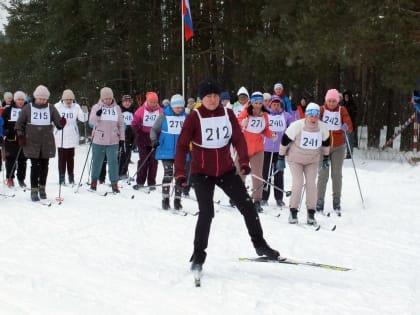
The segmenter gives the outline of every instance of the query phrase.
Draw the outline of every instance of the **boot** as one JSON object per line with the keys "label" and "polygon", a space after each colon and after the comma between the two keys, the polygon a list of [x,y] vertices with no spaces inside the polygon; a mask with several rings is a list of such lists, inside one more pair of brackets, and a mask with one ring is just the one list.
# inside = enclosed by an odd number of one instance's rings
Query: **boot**
{"label": "boot", "polygon": [[316,211],[321,212],[323,212],[324,208],[324,200],[322,199],[318,199],[317,202],[316,207]]}
{"label": "boot", "polygon": [[117,183],[113,183],[115,184],[112,184],[112,192],[115,194],[120,193],[120,191]]}
{"label": "boot", "polygon": [[337,215],[340,216],[341,216],[341,211],[340,198],[334,197],[333,200],[333,208]]}
{"label": "boot", "polygon": [[18,183],[21,188],[26,188],[27,187],[24,181],[25,180],[18,180]]}
{"label": "boot", "polygon": [[47,199],[46,191],[45,190],[45,186],[41,185],[39,187],[39,197],[42,199]]}
{"label": "boot", "polygon": [[206,252],[204,251],[200,251],[202,252],[194,252],[190,259],[191,265],[191,270],[194,271],[202,271],[202,267],[205,261],[206,257]]}
{"label": "boot", "polygon": [[59,175],[59,185],[64,185],[65,183],[65,176],[63,175]]}
{"label": "boot", "polygon": [[317,225],[317,222],[315,218],[315,210],[313,209],[308,209],[307,214],[307,224],[310,225]]}
{"label": "boot", "polygon": [[264,211],[263,208],[262,208],[259,200],[255,200],[254,203],[254,208],[258,213],[262,213]]}
{"label": "boot", "polygon": [[271,260],[278,260],[279,256],[280,258],[280,253],[276,250],[273,249],[266,244],[265,245],[258,247],[255,248],[256,252],[258,256],[265,256]]}
{"label": "boot", "polygon": [[40,199],[38,195],[39,191],[38,188],[31,188],[31,199],[33,202],[40,201]]}
{"label": "boot", "polygon": [[14,187],[14,180],[11,178],[7,178],[6,181],[6,185],[10,188]]}
{"label": "boot", "polygon": [[289,220],[288,220],[290,224],[297,224],[298,222],[298,215],[297,217],[298,210],[295,208],[290,208],[290,211]]}
{"label": "boot", "polygon": [[75,183],[74,178],[74,174],[69,174],[68,177],[69,184],[73,185]]}
{"label": "boot", "polygon": [[169,197],[166,197],[162,199],[162,208],[163,210],[167,210],[171,208],[170,207]]}
{"label": "boot", "polygon": [[92,181],[90,185],[90,190],[92,191],[96,191],[97,189],[97,181]]}
{"label": "boot", "polygon": [[183,208],[181,203],[181,199],[179,198],[175,198],[174,201],[174,209],[177,210],[181,210]]}

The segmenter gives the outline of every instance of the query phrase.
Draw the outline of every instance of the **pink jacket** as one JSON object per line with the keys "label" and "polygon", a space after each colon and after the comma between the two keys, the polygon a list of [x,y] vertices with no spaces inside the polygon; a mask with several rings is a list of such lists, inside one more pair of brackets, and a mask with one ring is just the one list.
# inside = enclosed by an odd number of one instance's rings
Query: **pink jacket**
{"label": "pink jacket", "polygon": [[150,131],[154,123],[159,116],[163,112],[161,107],[159,106],[154,110],[151,109],[147,103],[147,101],[145,101],[142,106],[137,109],[134,116],[131,126],[137,138],[138,145],[151,146],[150,137]]}
{"label": "pink jacket", "polygon": [[[109,106],[105,105],[100,101],[95,105],[93,106],[90,115],[89,119],[89,123],[93,128],[93,143],[100,145],[113,145],[118,144],[120,140],[125,140],[124,123],[122,113],[120,107],[114,102]],[[96,113],[99,109],[103,109],[110,113],[115,113],[116,120],[104,119],[105,115],[97,116]]]}

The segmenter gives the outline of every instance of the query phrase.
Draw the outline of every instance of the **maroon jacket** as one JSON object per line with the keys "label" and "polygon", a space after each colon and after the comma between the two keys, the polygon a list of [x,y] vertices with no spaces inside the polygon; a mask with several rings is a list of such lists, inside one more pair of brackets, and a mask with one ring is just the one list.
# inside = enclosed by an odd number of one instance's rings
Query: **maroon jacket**
{"label": "maroon jacket", "polygon": [[[230,148],[230,143],[221,148],[215,149],[210,149],[201,147],[195,144],[202,144],[201,133],[201,127],[199,118],[197,113],[193,110],[186,118],[181,131],[177,144],[175,160],[175,177],[186,176],[185,163],[186,165],[186,156],[190,151],[190,144],[192,141],[191,159],[190,170],[191,174],[202,174],[216,177],[231,171],[235,168],[231,155]],[[231,109],[227,109],[232,128],[232,136],[230,140],[237,152],[240,165],[248,165],[249,161],[246,142],[236,117]],[[225,116],[224,108],[220,106],[213,111],[208,110],[204,106],[200,106],[198,109],[202,118]]]}

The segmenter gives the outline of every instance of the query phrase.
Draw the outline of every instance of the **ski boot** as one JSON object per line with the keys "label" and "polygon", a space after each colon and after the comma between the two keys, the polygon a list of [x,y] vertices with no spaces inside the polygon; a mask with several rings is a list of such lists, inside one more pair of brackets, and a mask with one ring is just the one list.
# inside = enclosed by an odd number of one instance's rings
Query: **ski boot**
{"label": "ski boot", "polygon": [[265,245],[257,247],[255,249],[258,256],[265,256],[271,260],[276,260],[280,257],[280,253],[276,250],[273,249],[266,244]]}
{"label": "ski boot", "polygon": [[92,181],[90,185],[90,186],[89,190],[92,191],[96,191],[97,189],[97,181]]}
{"label": "ski boot", "polygon": [[284,207],[285,206],[285,202],[284,204],[283,200],[279,200],[281,199],[277,200],[276,199],[276,203],[278,207]]}
{"label": "ski boot", "polygon": [[254,208],[258,213],[262,213],[264,210],[261,206],[260,202],[259,200],[255,200],[254,203]]}
{"label": "ski boot", "polygon": [[12,178],[8,178],[7,177],[6,182],[7,187],[11,188],[15,186],[14,184],[14,180]]}
{"label": "ski boot", "polygon": [[40,199],[38,195],[39,191],[38,188],[31,188],[31,195],[30,193],[31,199],[33,202],[40,201]]}
{"label": "ski boot", "polygon": [[69,184],[74,185],[75,183],[74,178],[74,174],[69,174],[68,177]]}
{"label": "ski boot", "polygon": [[307,224],[309,225],[313,225],[313,226],[317,225],[317,222],[315,218],[315,210],[313,209],[308,209],[307,214]]}
{"label": "ski boot", "polygon": [[18,180],[18,183],[21,188],[26,188],[27,187],[24,181],[25,180]]}
{"label": "ski boot", "polygon": [[117,183],[113,183],[115,184],[112,184],[112,192],[115,194],[120,193],[120,191]]}
{"label": "ski boot", "polygon": [[334,197],[333,200],[333,208],[337,215],[340,216],[341,216],[341,211],[340,198]]}
{"label": "ski boot", "polygon": [[297,217],[298,210],[295,208],[290,208],[290,213],[288,221],[291,224],[297,224],[298,222],[298,215]]}
{"label": "ski boot", "polygon": [[183,206],[182,208],[181,199],[179,198],[175,198],[174,201],[174,209],[177,210],[182,210]]}
{"label": "ski boot", "polygon": [[59,175],[59,185],[64,185],[65,183],[65,176],[63,175]]}
{"label": "ski boot", "polygon": [[166,197],[162,199],[162,208],[163,210],[167,210],[171,208],[170,207],[169,197]]}
{"label": "ski boot", "polygon": [[322,199],[318,199],[316,205],[316,211],[320,212],[322,213],[324,209],[324,200]]}
{"label": "ski boot", "polygon": [[44,185],[40,185],[39,188],[39,195],[40,199],[47,199],[46,190],[45,192],[45,187]]}

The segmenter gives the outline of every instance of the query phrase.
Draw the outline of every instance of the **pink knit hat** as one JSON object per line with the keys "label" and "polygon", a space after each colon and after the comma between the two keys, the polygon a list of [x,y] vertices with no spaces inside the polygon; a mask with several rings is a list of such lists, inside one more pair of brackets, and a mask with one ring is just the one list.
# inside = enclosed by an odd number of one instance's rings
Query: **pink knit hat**
{"label": "pink knit hat", "polygon": [[158,102],[158,95],[154,92],[147,92],[146,95],[146,101],[149,102]]}
{"label": "pink knit hat", "polygon": [[338,102],[340,101],[339,92],[335,89],[331,89],[329,90],[328,90],[325,96],[325,101],[327,101],[329,99],[334,99]]}

